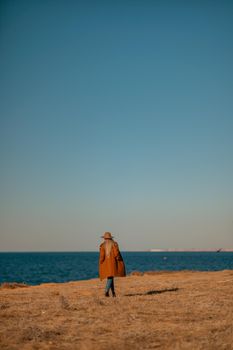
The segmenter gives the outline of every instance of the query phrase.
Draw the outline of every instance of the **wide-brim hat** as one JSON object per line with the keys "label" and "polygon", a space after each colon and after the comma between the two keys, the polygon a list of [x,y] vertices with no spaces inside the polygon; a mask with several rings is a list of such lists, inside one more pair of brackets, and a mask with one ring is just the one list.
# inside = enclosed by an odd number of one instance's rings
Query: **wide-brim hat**
{"label": "wide-brim hat", "polygon": [[106,232],[102,235],[104,236],[101,236],[101,238],[108,239],[112,239],[113,237],[111,233],[110,232]]}

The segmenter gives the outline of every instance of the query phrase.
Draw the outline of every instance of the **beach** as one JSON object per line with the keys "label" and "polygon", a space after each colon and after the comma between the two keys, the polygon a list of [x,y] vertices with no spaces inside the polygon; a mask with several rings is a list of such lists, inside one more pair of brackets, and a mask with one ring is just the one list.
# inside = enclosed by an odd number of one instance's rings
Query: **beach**
{"label": "beach", "polygon": [[233,349],[233,269],[213,272],[199,272],[195,271],[133,273],[125,278],[116,278],[115,282],[117,298],[104,297],[105,282],[97,279],[64,283],[51,283],[34,286],[3,284],[0,289],[0,348],[13,350],[20,349],[55,349],[106,350],[110,348],[114,350],[123,349],[210,349]]}

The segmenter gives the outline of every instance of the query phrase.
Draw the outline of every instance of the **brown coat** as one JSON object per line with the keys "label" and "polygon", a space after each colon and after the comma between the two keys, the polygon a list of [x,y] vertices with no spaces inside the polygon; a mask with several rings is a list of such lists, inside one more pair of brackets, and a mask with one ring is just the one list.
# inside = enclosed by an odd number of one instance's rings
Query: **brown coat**
{"label": "brown coat", "polygon": [[101,280],[108,277],[123,277],[126,275],[124,262],[120,252],[119,249],[117,242],[114,242],[110,252],[110,255],[107,257],[105,253],[105,242],[104,242],[100,245],[99,266],[99,275]]}

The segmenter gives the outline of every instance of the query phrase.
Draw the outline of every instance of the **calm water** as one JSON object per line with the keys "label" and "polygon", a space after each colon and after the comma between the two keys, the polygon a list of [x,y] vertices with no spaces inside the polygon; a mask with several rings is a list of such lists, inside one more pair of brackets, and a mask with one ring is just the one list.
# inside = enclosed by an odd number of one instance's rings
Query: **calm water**
{"label": "calm water", "polygon": [[[86,279],[94,278],[98,277],[98,252],[50,252],[46,253],[0,253],[0,283],[5,282],[23,282],[34,285],[46,282],[61,282]],[[222,252],[218,253],[212,252],[166,252],[121,252],[126,264],[127,273],[137,270],[139,271],[158,270],[192,270],[209,271],[229,269],[233,269],[233,252]]]}

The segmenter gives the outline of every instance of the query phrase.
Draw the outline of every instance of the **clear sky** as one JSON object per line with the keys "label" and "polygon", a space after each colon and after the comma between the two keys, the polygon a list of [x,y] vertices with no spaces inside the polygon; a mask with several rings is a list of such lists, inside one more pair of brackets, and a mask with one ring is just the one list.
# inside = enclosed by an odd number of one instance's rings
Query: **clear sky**
{"label": "clear sky", "polygon": [[4,0],[0,5],[0,179],[0,251],[97,250],[102,232],[112,231],[122,250],[141,250],[153,248],[233,248],[233,10],[233,1],[123,0],[115,1]]}

